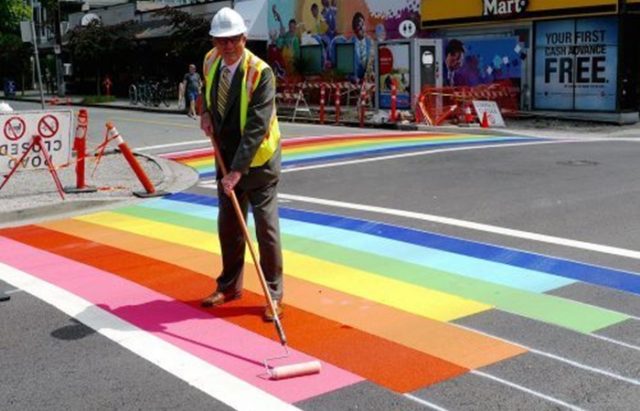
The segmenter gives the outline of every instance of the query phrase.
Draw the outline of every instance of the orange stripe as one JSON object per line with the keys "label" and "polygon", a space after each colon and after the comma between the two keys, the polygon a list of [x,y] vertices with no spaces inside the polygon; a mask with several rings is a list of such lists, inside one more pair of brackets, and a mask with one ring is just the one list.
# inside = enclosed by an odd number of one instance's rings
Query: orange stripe
{"label": "orange stripe", "polygon": [[[451,363],[361,331],[340,323],[328,320],[293,306],[288,306],[284,324],[292,347],[329,362],[397,392],[409,392],[462,374],[468,370]],[[177,266],[82,239],[35,226],[5,229],[0,233],[9,238],[95,267],[123,277],[200,309],[199,301],[215,287],[213,281],[208,277]],[[228,321],[266,337],[276,340],[273,326],[262,322],[260,316],[265,299],[257,294],[245,291],[243,299],[235,301],[215,310],[216,315]],[[212,259],[211,263],[216,271],[220,270],[218,259]],[[253,267],[247,266],[247,276],[256,276]]]}
{"label": "orange stripe", "polygon": [[[448,361],[466,368],[479,368],[526,352],[523,348],[448,324],[425,318],[337,291],[290,276],[285,276],[287,303],[335,321],[342,322],[358,329]],[[173,263],[187,269],[212,277],[216,275],[212,261],[218,257],[204,251],[178,245],[130,233],[112,231],[100,226],[79,220],[66,220],[40,224],[45,227],[53,230],[129,251],[152,258]],[[245,288],[260,290],[259,282],[255,276],[249,275],[245,279]]]}

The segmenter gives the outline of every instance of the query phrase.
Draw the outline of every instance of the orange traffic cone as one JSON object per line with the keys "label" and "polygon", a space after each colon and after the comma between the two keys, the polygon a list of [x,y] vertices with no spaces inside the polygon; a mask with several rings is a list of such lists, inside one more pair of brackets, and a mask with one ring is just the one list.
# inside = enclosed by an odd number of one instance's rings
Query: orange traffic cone
{"label": "orange traffic cone", "polygon": [[488,128],[490,127],[488,117],[486,110],[483,114],[480,126],[482,127],[480,128]]}
{"label": "orange traffic cone", "polygon": [[465,123],[468,124],[472,123],[473,119],[473,115],[470,106],[467,106],[464,113]]}

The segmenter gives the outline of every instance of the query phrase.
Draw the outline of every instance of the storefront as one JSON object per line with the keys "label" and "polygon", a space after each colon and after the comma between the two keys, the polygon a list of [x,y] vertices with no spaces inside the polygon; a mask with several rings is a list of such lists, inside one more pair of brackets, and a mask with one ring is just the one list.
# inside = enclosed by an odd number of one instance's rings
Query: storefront
{"label": "storefront", "polygon": [[620,122],[637,122],[638,95],[636,88],[639,66],[637,53],[630,42],[625,48],[624,40],[637,39],[640,10],[640,0],[630,0],[625,3],[617,0],[490,0],[467,1],[430,0],[421,3],[421,27],[423,36],[443,39],[444,59],[442,70],[446,85],[456,86],[461,85],[471,86],[507,80],[521,89],[520,109],[526,111],[550,111],[575,117],[580,115]]}

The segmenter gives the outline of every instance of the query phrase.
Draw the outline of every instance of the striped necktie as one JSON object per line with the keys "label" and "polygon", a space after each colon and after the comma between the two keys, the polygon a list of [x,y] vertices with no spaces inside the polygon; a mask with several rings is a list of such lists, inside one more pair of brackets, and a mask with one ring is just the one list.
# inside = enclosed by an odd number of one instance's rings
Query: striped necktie
{"label": "striped necktie", "polygon": [[224,114],[230,86],[230,71],[226,66],[223,67],[220,79],[218,86],[217,107],[218,112],[222,117]]}

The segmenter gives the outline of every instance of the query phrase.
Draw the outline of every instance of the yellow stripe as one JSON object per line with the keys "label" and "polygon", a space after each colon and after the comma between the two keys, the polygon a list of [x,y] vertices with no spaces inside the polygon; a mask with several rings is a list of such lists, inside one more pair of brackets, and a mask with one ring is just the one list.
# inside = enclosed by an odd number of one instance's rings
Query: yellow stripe
{"label": "yellow stripe", "polygon": [[[440,321],[449,321],[488,310],[491,306],[448,294],[386,278],[363,271],[313,258],[289,251],[283,250],[287,275],[332,288],[336,290],[383,304],[418,315]],[[79,220],[184,246],[220,254],[220,247],[215,233],[209,234],[190,229],[110,212],[102,212],[75,218]]]}

